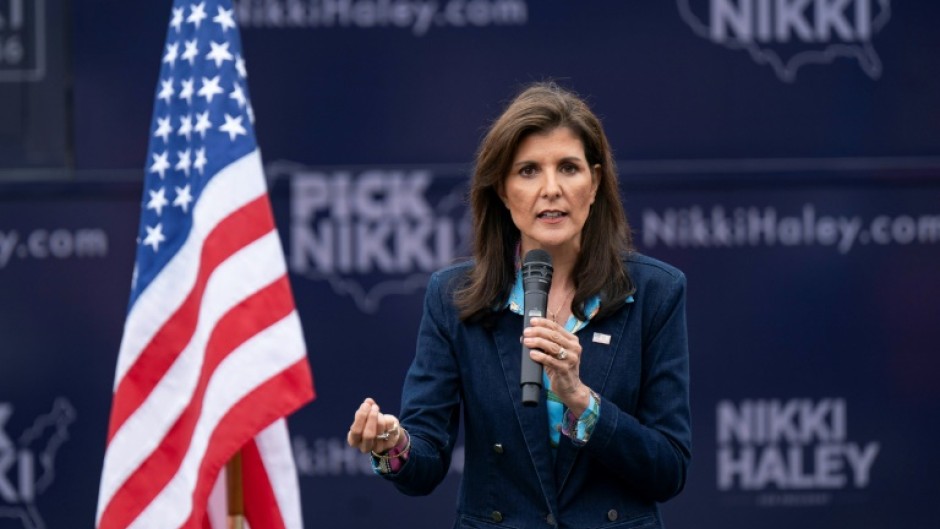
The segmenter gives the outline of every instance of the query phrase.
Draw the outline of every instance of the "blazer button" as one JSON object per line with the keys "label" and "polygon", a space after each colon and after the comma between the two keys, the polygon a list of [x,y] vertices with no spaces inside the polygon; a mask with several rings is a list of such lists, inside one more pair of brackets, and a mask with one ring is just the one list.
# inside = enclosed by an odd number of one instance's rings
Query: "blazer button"
{"label": "blazer button", "polygon": [[612,509],[608,511],[607,516],[608,520],[612,522],[617,520],[618,518],[618,512],[614,509]]}
{"label": "blazer button", "polygon": [[556,526],[556,522],[555,518],[552,513],[549,513],[546,517],[545,519],[548,524],[552,526]]}
{"label": "blazer button", "polygon": [[494,510],[491,514],[491,518],[493,521],[498,523],[503,521],[503,516],[501,512],[500,511],[496,511]]}
{"label": "blazer button", "polygon": [[498,454],[503,454],[504,450],[503,444],[499,443],[495,443],[492,447],[493,451]]}

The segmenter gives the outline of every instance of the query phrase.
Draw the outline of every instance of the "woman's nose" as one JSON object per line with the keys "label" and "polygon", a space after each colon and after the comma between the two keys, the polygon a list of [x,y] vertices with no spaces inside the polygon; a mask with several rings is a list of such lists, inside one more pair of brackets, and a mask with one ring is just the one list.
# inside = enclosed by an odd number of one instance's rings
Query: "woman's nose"
{"label": "woman's nose", "polygon": [[546,170],[543,191],[543,196],[551,198],[559,196],[561,192],[559,179],[556,171],[552,170]]}

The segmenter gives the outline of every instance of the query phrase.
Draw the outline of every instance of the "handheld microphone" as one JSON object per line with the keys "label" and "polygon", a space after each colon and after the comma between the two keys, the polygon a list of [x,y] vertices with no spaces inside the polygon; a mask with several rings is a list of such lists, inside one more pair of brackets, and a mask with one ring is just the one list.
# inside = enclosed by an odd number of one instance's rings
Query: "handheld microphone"
{"label": "handheld microphone", "polygon": [[[524,258],[522,268],[522,275],[524,295],[524,328],[531,327],[531,317],[544,317],[547,309],[547,302],[552,279],[553,269],[550,255],[546,251],[539,249],[528,251]],[[534,406],[538,404],[542,389],[543,369],[542,365],[531,359],[529,355],[530,348],[523,344],[521,358],[521,372],[520,383],[522,391],[522,403],[526,406]]]}

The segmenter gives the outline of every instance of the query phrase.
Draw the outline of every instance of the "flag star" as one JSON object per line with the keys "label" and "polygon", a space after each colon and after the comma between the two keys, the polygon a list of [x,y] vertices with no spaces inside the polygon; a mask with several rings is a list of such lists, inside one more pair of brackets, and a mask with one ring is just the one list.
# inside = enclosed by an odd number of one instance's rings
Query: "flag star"
{"label": "flag star", "polygon": [[159,173],[160,177],[164,179],[165,172],[170,166],[168,159],[168,151],[163,151],[165,152],[159,154],[155,153],[152,154],[153,160],[153,164],[150,169],[150,173]]}
{"label": "flag star", "polygon": [[187,141],[191,140],[191,135],[193,127],[191,113],[184,116],[180,116],[180,126],[177,131],[177,135],[182,135],[186,137]]}
{"label": "flag star", "polygon": [[230,43],[228,42],[217,43],[213,41],[210,41],[211,51],[206,55],[206,59],[215,61],[217,68],[221,67],[222,62],[229,60],[233,60],[234,56],[228,50]]}
{"label": "flag star", "polygon": [[242,124],[242,116],[233,117],[226,113],[224,115],[225,123],[219,127],[219,130],[226,132],[230,135],[230,140],[234,141],[237,135],[246,135],[247,131]]}
{"label": "flag star", "polygon": [[187,177],[189,176],[191,164],[191,149],[187,149],[183,151],[177,151],[179,160],[174,169],[183,171]]}
{"label": "flag star", "polygon": [[197,39],[192,39],[192,40],[184,42],[185,49],[181,57],[183,59],[189,61],[190,65],[193,66],[198,53]]}
{"label": "flag star", "polygon": [[199,133],[204,140],[206,131],[212,128],[212,124],[209,118],[209,112],[207,109],[205,112],[196,114],[197,121],[194,128],[195,132]]}
{"label": "flag star", "polygon": [[161,137],[165,144],[168,140],[168,136],[172,131],[172,127],[170,123],[170,116],[166,116],[162,118],[158,117],[157,120],[158,124],[157,129],[154,133],[154,137]]}
{"label": "flag star", "polygon": [[173,202],[173,206],[179,206],[184,212],[188,212],[188,206],[193,200],[189,183],[183,187],[175,187],[176,195]]}
{"label": "flag star", "polygon": [[247,72],[244,59],[240,54],[236,54],[235,65],[236,69],[238,73],[241,78],[247,78]]}
{"label": "flag star", "polygon": [[246,112],[249,118],[251,124],[254,124],[255,120],[255,115],[251,104],[249,101],[248,106]]}
{"label": "flag star", "polygon": [[165,190],[162,186],[158,191],[148,191],[150,199],[145,208],[155,210],[158,216],[162,214],[162,208],[168,204],[168,201],[165,195]]}
{"label": "flag star", "polygon": [[223,93],[223,89],[219,86],[220,76],[215,76],[214,78],[210,79],[203,77],[202,86],[197,93],[198,95],[206,98],[206,102],[210,104],[214,95]]}
{"label": "flag star", "polygon": [[187,17],[186,22],[193,23],[198,30],[201,21],[208,17],[205,11],[205,2],[201,2],[200,4],[191,5],[190,7],[191,11],[190,15]]}
{"label": "flag star", "polygon": [[181,29],[181,25],[183,22],[184,7],[175,8],[175,6],[172,10],[172,19],[169,26],[173,27],[178,34]]}
{"label": "flag star", "polygon": [[244,108],[247,101],[244,93],[240,85],[236,82],[232,91],[229,96],[230,98],[235,100],[238,104],[239,108]]}
{"label": "flag star", "polygon": [[192,77],[188,79],[181,79],[181,90],[178,97],[186,100],[188,104],[192,105],[192,99],[194,92],[194,81]]}
{"label": "flag star", "polygon": [[145,226],[147,234],[143,242],[144,245],[152,246],[155,253],[157,251],[160,243],[166,240],[162,232],[162,223],[158,223],[155,227]]}
{"label": "flag star", "polygon": [[218,14],[212,20],[220,25],[224,34],[228,28],[234,29],[236,26],[235,22],[233,18],[234,10],[226,10],[222,7],[218,5]]}
{"label": "flag star", "polygon": [[162,62],[170,64],[171,67],[173,67],[178,56],[178,42],[175,42],[166,46],[167,51],[162,61]]}
{"label": "flag star", "polygon": [[203,174],[205,165],[207,164],[207,159],[205,146],[196,150],[196,158],[193,164],[194,167],[198,170],[200,174]]}
{"label": "flag star", "polygon": [[169,104],[170,100],[174,94],[175,90],[173,86],[173,77],[165,80],[160,80],[161,88],[158,94],[157,98],[165,100],[166,103]]}

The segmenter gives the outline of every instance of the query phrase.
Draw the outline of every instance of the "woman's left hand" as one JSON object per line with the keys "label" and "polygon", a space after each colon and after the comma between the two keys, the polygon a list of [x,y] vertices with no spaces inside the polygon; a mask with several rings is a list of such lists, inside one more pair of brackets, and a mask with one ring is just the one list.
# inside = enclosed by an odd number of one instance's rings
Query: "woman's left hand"
{"label": "woman's left hand", "polygon": [[546,374],[551,382],[551,389],[572,412],[578,417],[589,404],[590,391],[581,381],[579,371],[582,350],[578,337],[566,331],[560,324],[545,318],[532,318],[530,326],[523,331],[523,343],[531,349],[530,356],[533,360],[543,365]]}

